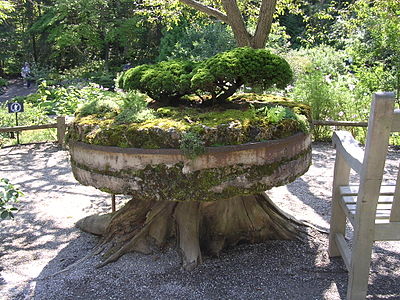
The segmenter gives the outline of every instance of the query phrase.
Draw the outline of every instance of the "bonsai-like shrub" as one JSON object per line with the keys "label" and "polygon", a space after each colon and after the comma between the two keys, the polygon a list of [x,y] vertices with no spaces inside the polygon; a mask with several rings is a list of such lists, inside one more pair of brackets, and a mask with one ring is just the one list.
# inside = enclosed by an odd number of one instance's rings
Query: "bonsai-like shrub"
{"label": "bonsai-like shrub", "polygon": [[191,84],[193,88],[210,94],[212,100],[219,102],[223,101],[234,94],[237,89],[244,84],[250,86],[262,86],[264,90],[275,85],[278,88],[284,88],[292,81],[293,77],[292,71],[288,63],[282,58],[265,50],[245,47],[243,48],[238,48],[218,54],[199,65],[192,74]]}
{"label": "bonsai-like shrub", "polygon": [[175,60],[171,60],[152,65],[141,65],[125,72],[118,80],[118,85],[125,90],[138,90],[145,93],[153,99],[160,102],[171,105],[177,105],[180,98],[185,95],[194,93],[191,87],[191,73],[197,64],[191,61]]}
{"label": "bonsai-like shrub", "polygon": [[153,65],[142,65],[127,71],[118,79],[119,86],[126,90],[138,90],[148,95],[155,100],[170,105],[178,105],[183,96],[194,94],[198,95],[203,103],[211,102],[215,103],[222,102],[234,94],[236,90],[244,84],[250,86],[261,86],[265,89],[273,86],[283,88],[290,83],[293,77],[292,71],[288,63],[282,58],[265,50],[245,47],[235,49],[218,54],[200,63],[188,61],[173,61],[163,62]]}

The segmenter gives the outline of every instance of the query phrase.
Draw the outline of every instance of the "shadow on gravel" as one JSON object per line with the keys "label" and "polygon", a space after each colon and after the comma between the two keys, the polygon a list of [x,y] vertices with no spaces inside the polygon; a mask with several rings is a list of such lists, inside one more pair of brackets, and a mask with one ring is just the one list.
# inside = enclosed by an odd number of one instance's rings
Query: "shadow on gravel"
{"label": "shadow on gravel", "polygon": [[[77,189],[78,184],[72,178],[66,154],[60,154],[60,149],[49,142],[48,144],[18,146],[1,149],[0,158],[0,177],[9,178],[12,183],[19,185],[25,195],[17,205],[19,209],[14,220],[7,220],[1,221],[0,240],[0,299],[32,299],[28,297],[19,298],[24,287],[17,283],[22,279],[27,279],[34,274],[38,274],[37,268],[44,262],[50,259],[49,255],[55,252],[78,234],[77,228],[61,226],[58,220],[58,216],[69,218],[67,214],[71,213],[70,218],[74,216],[68,209],[68,202],[79,202],[79,198],[87,195],[90,190],[84,189]],[[109,203],[103,200],[104,196],[100,194],[89,194],[99,211],[109,210]],[[15,295],[10,298],[3,298],[2,292]],[[65,203],[59,207],[60,202]]]}
{"label": "shadow on gravel", "polygon": [[[67,197],[68,201],[79,201],[79,196],[91,192],[87,188],[83,189],[71,179],[69,164],[65,159],[54,159],[53,154],[60,150],[51,145],[31,148],[26,152],[14,150],[5,157],[0,157],[0,170],[7,176],[19,172],[27,172],[32,179],[25,182],[19,182],[24,190],[32,194],[32,198],[23,200],[21,210],[15,224],[7,224],[0,232],[0,271],[10,257],[14,257],[14,261],[25,260],[35,265],[36,260],[42,260],[44,268],[29,280],[14,288],[7,299],[61,300],[144,299],[280,299],[284,300],[345,299],[347,283],[347,272],[341,259],[329,259],[327,252],[327,235],[310,228],[305,240],[285,241],[273,241],[252,245],[239,245],[222,253],[218,258],[204,257],[204,263],[191,272],[181,271],[178,253],[175,248],[167,248],[162,252],[149,255],[134,253],[126,254],[117,261],[100,269],[94,267],[101,261],[99,256],[89,257],[81,261],[96,245],[97,238],[71,227],[60,228],[54,215],[39,216],[29,202],[35,200],[45,204]],[[372,267],[370,293],[374,298],[399,299],[400,285],[396,284],[400,270],[398,253],[389,251],[379,245],[376,249],[378,253]],[[91,195],[90,204],[95,211],[108,211],[109,203],[104,201],[105,197],[100,195]],[[304,177],[300,182],[300,188],[307,190],[307,195],[313,194],[308,183]],[[308,200],[311,207],[318,201],[328,201],[325,197],[312,195],[314,200]],[[34,161],[40,157],[49,168],[40,168]],[[48,249],[53,249],[52,256],[40,257]],[[53,197],[51,201],[39,198],[41,194]],[[71,265],[70,269],[57,275],[50,276]],[[69,214],[66,207],[66,211],[54,212],[64,216]],[[5,283],[4,278],[0,277],[0,290]],[[298,192],[292,188],[291,193]],[[12,265],[6,265],[9,270]]]}
{"label": "shadow on gravel", "polygon": [[223,253],[219,258],[205,257],[203,263],[191,272],[181,270],[179,257],[175,249],[169,248],[162,252],[150,255],[131,253],[124,256],[116,262],[99,269],[94,268],[100,261],[100,257],[89,258],[77,264],[70,270],[52,277],[50,276],[89,253],[94,244],[94,238],[84,233],[77,239],[69,243],[53,260],[49,262],[37,279],[34,300],[51,299],[55,300],[74,299],[96,300],[101,299],[294,299],[298,300],[325,299],[344,298],[347,274],[341,261],[330,261],[323,246],[326,242],[326,236],[312,230],[308,239],[300,241],[273,241],[252,245],[239,245]]}
{"label": "shadow on gravel", "polygon": [[[313,150],[313,163],[312,168],[320,168],[329,174],[320,173],[321,177],[310,180],[309,174],[295,180],[295,184],[288,184],[287,188],[290,193],[298,197],[303,203],[311,208],[329,224],[330,223],[331,197],[331,186],[333,178],[333,169],[335,161],[335,150],[327,143],[318,143],[317,151]],[[400,241],[394,242],[376,242],[373,251],[369,281],[368,299],[400,299],[400,287],[399,283],[400,273]],[[393,184],[398,172],[399,157],[398,150],[390,147],[385,168],[384,180]],[[319,183],[322,189],[326,184],[325,180],[330,180],[328,185],[330,190],[317,191],[321,194],[316,195],[315,188]],[[338,258],[332,258],[331,261],[340,265],[345,268],[344,263],[340,257]],[[349,181],[356,183],[358,179],[358,174],[352,173]],[[352,233],[352,227],[348,224],[346,237],[351,239]],[[347,272],[344,281],[347,287]],[[311,190],[314,186],[314,192]],[[327,203],[322,206],[321,203]],[[329,227],[325,229],[329,230]]]}

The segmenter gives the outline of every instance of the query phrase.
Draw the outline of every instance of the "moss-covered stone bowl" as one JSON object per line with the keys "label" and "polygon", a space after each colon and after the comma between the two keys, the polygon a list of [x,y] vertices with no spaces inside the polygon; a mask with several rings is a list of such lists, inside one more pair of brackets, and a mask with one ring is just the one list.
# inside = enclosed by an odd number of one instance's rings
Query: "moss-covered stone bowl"
{"label": "moss-covered stone bowl", "polygon": [[141,199],[176,201],[211,201],[219,199],[226,199],[239,195],[248,195],[262,192],[275,186],[283,185],[292,181],[307,171],[311,161],[310,136],[302,133],[298,133],[292,136],[282,139],[270,141],[231,146],[207,147],[205,153],[193,159],[188,158],[178,149],[145,149],[92,145],[80,142],[71,143],[70,148],[72,169],[76,179],[83,184],[90,185],[113,194],[129,194]]}
{"label": "moss-covered stone bowl", "polygon": [[[117,124],[114,119],[101,116],[87,116],[76,120],[70,125],[69,136],[72,170],[77,180],[83,184],[90,185],[113,194],[128,194],[141,199],[176,201],[211,201],[230,198],[234,196],[255,194],[292,181],[307,171],[311,161],[311,139],[307,128],[309,124],[309,107],[290,101],[273,99],[273,101],[255,101],[235,109],[216,109],[205,112],[194,108],[161,108],[157,111],[159,117],[141,123],[125,124]],[[195,155],[188,155],[182,147],[182,141],[188,132],[194,133],[201,142],[202,149]],[[291,108],[287,118],[281,116],[277,119],[269,113],[273,107]]]}

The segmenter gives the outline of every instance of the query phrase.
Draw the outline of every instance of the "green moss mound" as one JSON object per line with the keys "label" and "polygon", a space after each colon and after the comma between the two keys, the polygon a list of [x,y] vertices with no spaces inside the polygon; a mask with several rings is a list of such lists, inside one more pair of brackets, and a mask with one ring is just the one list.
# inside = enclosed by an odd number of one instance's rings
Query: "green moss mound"
{"label": "green moss mound", "polygon": [[310,110],[308,106],[291,101],[285,98],[250,94],[244,94],[230,99],[230,103],[227,107],[215,106],[207,109],[192,107],[162,107],[155,110],[151,119],[140,122],[121,123],[118,117],[110,114],[101,115],[97,114],[80,116],[70,125],[68,136],[70,141],[80,141],[90,144],[110,146],[155,149],[164,148],[181,148],[184,152],[188,149],[187,156],[191,156],[190,151],[201,155],[201,147],[228,145],[233,145],[279,139],[301,132],[308,133],[310,124]]}

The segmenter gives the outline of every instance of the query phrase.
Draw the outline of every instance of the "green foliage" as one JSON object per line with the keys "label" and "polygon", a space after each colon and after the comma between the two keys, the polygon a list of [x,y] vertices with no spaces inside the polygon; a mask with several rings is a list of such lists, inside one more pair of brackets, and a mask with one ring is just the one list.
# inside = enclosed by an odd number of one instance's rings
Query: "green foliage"
{"label": "green foliage", "polygon": [[81,87],[77,86],[70,86],[66,87],[60,86],[49,86],[45,80],[38,87],[37,93],[29,96],[25,100],[25,101],[43,109],[50,115],[72,115],[77,109],[79,105],[85,103],[102,98],[112,97],[114,93],[104,90],[93,84]]}
{"label": "green foliage", "polygon": [[191,73],[196,65],[194,62],[178,60],[172,60],[167,62],[161,62],[154,65],[142,65],[129,70],[122,75],[119,79],[118,86],[126,90],[138,90],[148,95],[155,100],[166,103],[171,103],[179,99],[184,95],[193,93],[190,85]]}
{"label": "green foliage", "polygon": [[94,116],[107,119],[114,117],[117,123],[135,123],[142,122],[146,120],[150,120],[155,118],[154,110],[147,107],[148,103],[146,100],[146,96],[137,92],[130,92],[128,93],[107,93],[108,96],[102,95],[80,106],[75,113],[78,118],[82,118],[88,116]]}
{"label": "green foliage", "polygon": [[295,115],[293,111],[289,108],[280,106],[276,106],[276,107],[271,108],[266,111],[266,115],[269,122],[274,123],[278,123],[282,121],[284,119],[295,119]]}
{"label": "green foliage", "polygon": [[400,22],[399,14],[400,10],[400,2],[396,0],[384,0],[372,2],[365,0],[359,0],[349,7],[349,10],[343,14],[344,22],[342,29],[346,35],[344,42],[349,53],[353,59],[355,75],[359,81],[359,95],[370,94],[379,90],[393,91],[397,91],[397,96],[398,104],[400,105]]}
{"label": "green foliage", "polygon": [[98,60],[94,61],[91,61],[82,65],[66,70],[59,76],[59,83],[64,86],[80,82],[88,84],[88,82],[97,84],[103,88],[114,89],[116,73],[115,72],[106,70],[106,62],[102,60]]}
{"label": "green foliage", "polygon": [[19,189],[9,182],[9,180],[5,178],[1,178],[0,181],[0,219],[10,219],[14,218],[14,213],[18,210],[14,205],[18,202],[18,198],[24,194],[19,190]]}
{"label": "green foliage", "polygon": [[205,152],[204,142],[202,141],[200,136],[197,133],[193,132],[188,132],[184,134],[183,133],[180,144],[180,149],[184,154],[186,156],[191,159],[193,159],[202,154]]}
{"label": "green foliage", "polygon": [[96,99],[95,99],[90,102],[84,104],[84,105],[77,109],[76,114],[77,116],[82,117],[90,115],[99,115],[107,117],[113,117],[117,115],[120,111],[120,105],[114,101],[110,99],[106,98],[98,98]]}
{"label": "green foliage", "polygon": [[278,105],[277,106],[271,107],[266,106],[256,110],[256,114],[263,114],[266,116],[266,120],[272,124],[276,124],[280,123],[285,120],[293,120],[297,122],[302,132],[306,133],[310,133],[310,124],[306,116],[301,114],[295,113],[291,108]]}
{"label": "green foliage", "polygon": [[[46,111],[42,108],[36,106],[25,102],[24,105],[24,112],[18,114],[18,124],[22,126],[23,125],[36,125],[52,123],[50,118],[47,116]],[[20,134],[20,139],[21,143],[26,143],[36,141],[42,141],[53,140],[56,138],[49,132],[53,131],[51,129],[42,131],[38,130],[34,131],[25,131]],[[0,127],[12,127],[16,125],[15,114],[9,113],[6,104],[2,104],[4,105],[0,105]],[[10,133],[0,133],[0,146],[13,144],[16,141],[10,138]],[[14,98],[13,101],[18,101],[22,103],[25,98],[22,97],[18,98]]]}
{"label": "green foliage", "polygon": [[133,91],[126,94],[123,98],[122,111],[117,115],[116,119],[117,123],[138,123],[143,122],[147,120],[155,119],[156,118],[154,110],[147,107],[148,103],[146,100],[146,96],[137,92]]}
{"label": "green foliage", "polygon": [[6,14],[14,10],[13,4],[10,1],[2,0],[0,2],[0,24],[9,16]]}
{"label": "green foliage", "polygon": [[4,87],[8,85],[8,81],[5,79],[0,77],[0,88]]}
{"label": "green foliage", "polygon": [[[345,51],[339,51],[329,46],[321,46],[306,50],[304,49],[293,51],[287,57],[294,67],[296,80],[293,89],[289,92],[292,98],[312,106],[312,118],[315,120],[331,120],[364,121],[368,119],[371,93],[366,97],[361,97],[357,96],[357,81],[350,71],[346,63],[348,59]],[[313,132],[315,140],[326,140],[331,139],[332,129],[326,126],[315,126]],[[364,140],[363,131],[353,128],[353,134],[357,136],[360,140]]]}
{"label": "green foliage", "polygon": [[292,73],[290,65],[282,58],[265,50],[246,48],[238,48],[218,54],[202,62],[198,63],[187,61],[174,60],[153,65],[142,65],[127,71],[119,79],[119,86],[126,90],[139,90],[160,102],[177,105],[179,99],[186,95],[195,94],[200,95],[201,101],[207,101],[207,97],[202,97],[207,94],[212,101],[223,102],[244,84],[252,86],[260,86],[265,89],[275,86],[279,88],[285,87],[292,79]]}
{"label": "green foliage", "polygon": [[292,71],[288,63],[282,58],[265,50],[243,47],[220,53],[200,64],[193,73],[191,81],[193,89],[205,92],[209,92],[214,98],[224,100],[233,94],[240,86],[244,84],[248,86],[261,86],[264,90],[275,86],[278,88],[285,88],[292,80]]}
{"label": "green foliage", "polygon": [[303,13],[303,20],[306,28],[300,38],[303,46],[314,47],[320,45],[340,46],[343,33],[338,29],[343,21],[341,13],[347,10],[351,3],[359,1],[349,0],[327,0],[323,1],[312,1],[312,3],[304,3],[302,7]]}
{"label": "green foliage", "polygon": [[[24,105],[24,112],[18,114],[18,121],[20,126],[27,125],[36,125],[45,124],[50,122],[50,118],[46,115],[46,111],[42,108],[36,106],[25,102]],[[9,113],[7,108],[6,103],[0,105],[0,127],[10,127],[15,126],[15,114]],[[12,101],[18,102],[22,102],[26,98],[20,97],[15,97]]]}
{"label": "green foliage", "polygon": [[161,61],[175,59],[182,59],[196,61],[203,60],[221,52],[231,49],[235,47],[235,42],[231,32],[228,29],[226,25],[219,23],[204,24],[204,22],[195,22],[185,19],[170,30],[166,30],[160,44],[160,53],[157,60]]}

